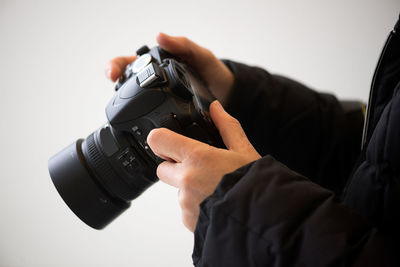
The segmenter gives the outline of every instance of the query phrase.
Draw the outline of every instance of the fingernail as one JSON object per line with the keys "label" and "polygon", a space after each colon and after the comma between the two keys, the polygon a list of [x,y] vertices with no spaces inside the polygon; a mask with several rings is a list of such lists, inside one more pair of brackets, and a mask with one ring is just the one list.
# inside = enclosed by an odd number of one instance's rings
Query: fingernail
{"label": "fingernail", "polygon": [[218,108],[223,109],[224,109],[220,102],[217,100],[213,101],[217,104],[214,104],[218,106]]}

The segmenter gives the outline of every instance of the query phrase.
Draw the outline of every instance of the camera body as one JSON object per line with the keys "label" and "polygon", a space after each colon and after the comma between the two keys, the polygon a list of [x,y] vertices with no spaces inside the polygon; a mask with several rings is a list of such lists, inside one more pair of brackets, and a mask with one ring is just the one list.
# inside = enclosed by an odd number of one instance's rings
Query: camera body
{"label": "camera body", "polygon": [[116,92],[105,109],[108,123],[91,134],[85,139],[80,139],[53,156],[49,161],[49,172],[55,186],[66,203],[77,216],[92,228],[100,229],[104,227],[130,206],[130,201],[137,197],[150,186],[157,181],[156,170],[157,166],[162,160],[153,153],[146,142],[147,137],[152,129],[164,127],[184,135],[218,147],[224,146],[221,139],[209,116],[208,109],[211,102],[215,99],[208,89],[206,84],[186,65],[159,47],[149,48],[145,46],[137,50],[138,58],[126,67],[125,72],[116,85]]}

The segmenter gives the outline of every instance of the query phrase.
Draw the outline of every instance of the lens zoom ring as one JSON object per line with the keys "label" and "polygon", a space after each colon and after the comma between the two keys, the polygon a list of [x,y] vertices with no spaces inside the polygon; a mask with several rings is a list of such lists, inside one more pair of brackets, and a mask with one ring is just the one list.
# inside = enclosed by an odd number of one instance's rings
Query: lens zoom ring
{"label": "lens zoom ring", "polygon": [[87,149],[88,163],[92,168],[96,175],[101,181],[101,182],[110,192],[114,196],[126,200],[130,200],[129,195],[129,186],[124,183],[115,173],[109,164],[105,159],[102,154],[97,147],[95,142],[94,133],[90,134],[85,141]]}

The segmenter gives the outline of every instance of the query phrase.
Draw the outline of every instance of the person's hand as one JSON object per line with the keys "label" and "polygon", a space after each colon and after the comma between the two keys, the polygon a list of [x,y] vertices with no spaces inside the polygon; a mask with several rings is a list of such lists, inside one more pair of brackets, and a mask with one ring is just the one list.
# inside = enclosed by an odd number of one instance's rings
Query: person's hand
{"label": "person's hand", "polygon": [[[157,41],[162,48],[174,55],[178,57],[184,62],[192,67],[207,84],[210,90],[214,95],[222,104],[226,104],[226,102],[234,83],[234,76],[224,63],[217,58],[212,52],[198,45],[185,37],[174,37],[161,33],[157,34]],[[122,75],[126,66],[133,61],[136,57],[117,57],[110,61],[106,66],[106,76],[114,82]]]}
{"label": "person's hand", "polygon": [[182,220],[184,224],[190,231],[194,232],[199,214],[199,205],[205,198],[211,195],[224,175],[235,170],[240,167],[260,158],[260,156],[248,140],[238,121],[227,113],[218,101],[214,101],[210,106],[210,115],[222,138],[227,148],[228,149],[220,149],[176,133],[165,128],[160,128],[152,130],[148,136],[147,141],[154,153],[160,157],[166,160],[157,167],[157,176],[164,182],[179,189],[179,201],[182,211]]}
{"label": "person's hand", "polygon": [[105,71],[106,77],[110,79],[112,82],[116,82],[119,77],[123,74],[127,65],[134,61],[137,57],[138,56],[123,56],[121,57],[117,57],[108,62],[105,67]]}

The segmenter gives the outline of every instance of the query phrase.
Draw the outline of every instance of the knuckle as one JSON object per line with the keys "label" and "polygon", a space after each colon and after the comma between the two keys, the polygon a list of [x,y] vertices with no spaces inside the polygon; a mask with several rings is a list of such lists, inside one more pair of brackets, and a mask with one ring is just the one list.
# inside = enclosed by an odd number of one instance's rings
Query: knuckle
{"label": "knuckle", "polygon": [[195,50],[195,45],[189,38],[185,37],[181,37],[180,42],[181,40],[181,44],[184,48],[183,52],[184,60],[190,61],[194,59],[192,58],[195,58],[195,54],[196,54],[194,50]]}
{"label": "knuckle", "polygon": [[179,205],[180,205],[182,210],[188,210],[191,208],[191,204],[190,197],[189,199],[185,193],[180,193],[178,199]]}
{"label": "knuckle", "polygon": [[241,129],[241,123],[235,118],[229,115],[228,121],[229,123],[230,124],[235,127],[240,127]]}
{"label": "knuckle", "polygon": [[196,159],[197,160],[202,157],[203,152],[199,147],[195,146],[196,147],[193,147],[189,154],[190,158]]}
{"label": "knuckle", "polygon": [[186,45],[190,44],[191,41],[189,40],[190,39],[184,36],[182,38],[181,36],[182,43]]}
{"label": "knuckle", "polygon": [[184,215],[182,215],[182,222],[186,228],[189,228],[191,226],[190,223],[190,218],[188,216]]}
{"label": "knuckle", "polygon": [[193,180],[192,175],[188,172],[187,172],[183,174],[181,178],[181,187],[185,190],[190,188],[191,186],[192,188]]}
{"label": "knuckle", "polygon": [[192,147],[189,154],[189,158],[196,162],[201,162],[208,158],[209,156],[210,149],[212,148],[209,144],[203,143],[198,143]]}

